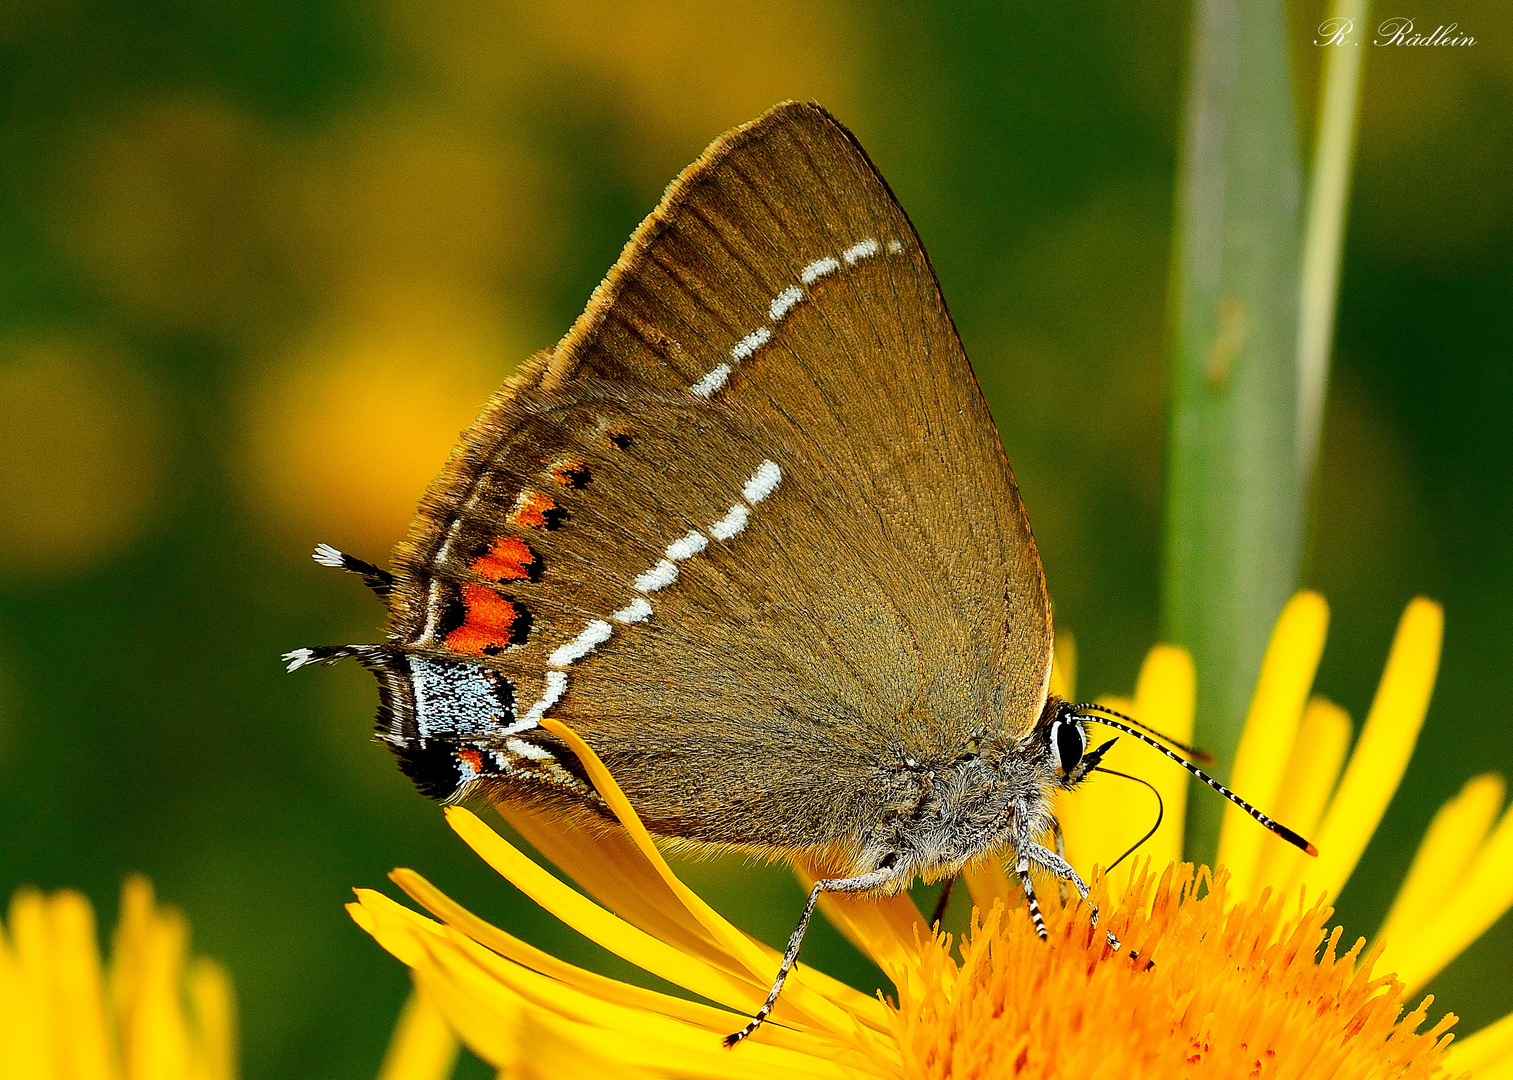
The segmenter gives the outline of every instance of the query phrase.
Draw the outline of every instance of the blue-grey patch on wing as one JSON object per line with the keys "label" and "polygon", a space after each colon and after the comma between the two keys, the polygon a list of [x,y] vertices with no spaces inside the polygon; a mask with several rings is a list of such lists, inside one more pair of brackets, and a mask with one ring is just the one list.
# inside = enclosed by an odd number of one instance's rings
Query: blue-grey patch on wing
{"label": "blue-grey patch on wing", "polygon": [[464,741],[485,738],[512,724],[515,718],[513,686],[502,675],[473,664],[411,656],[409,662],[414,697],[415,723],[414,737],[423,744],[433,739]]}

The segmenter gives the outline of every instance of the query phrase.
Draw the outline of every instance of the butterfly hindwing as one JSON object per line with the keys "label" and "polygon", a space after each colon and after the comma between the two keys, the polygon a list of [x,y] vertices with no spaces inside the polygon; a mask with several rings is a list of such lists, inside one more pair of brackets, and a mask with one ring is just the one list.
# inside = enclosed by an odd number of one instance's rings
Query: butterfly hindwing
{"label": "butterfly hindwing", "polygon": [[[435,743],[479,757],[428,765],[437,790],[455,777],[594,802],[574,764],[535,725],[547,713],[572,725],[602,756],[654,831],[720,842],[774,845],[839,836],[867,821],[878,769],[953,752],[985,726],[1022,734],[1040,713],[1050,661],[1050,614],[1032,538],[1002,449],[916,233],[868,159],[844,129],[816,106],[786,105],[719,141],[669,189],[564,341],[532,363],[486,407],[425,499],[408,540],[394,554],[390,651],[423,673],[394,676],[411,691],[387,689],[389,736],[402,749]],[[448,706],[465,711],[463,723],[425,715]]]}

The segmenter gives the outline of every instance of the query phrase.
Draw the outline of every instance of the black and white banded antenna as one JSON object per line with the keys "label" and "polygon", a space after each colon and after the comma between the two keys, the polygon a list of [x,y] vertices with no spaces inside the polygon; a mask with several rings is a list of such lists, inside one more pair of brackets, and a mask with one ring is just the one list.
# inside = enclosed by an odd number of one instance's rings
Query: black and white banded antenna
{"label": "black and white banded antenna", "polygon": [[1212,789],[1238,806],[1265,828],[1311,856],[1317,856],[1318,852],[1315,846],[1299,834],[1266,815],[1188,760],[1145,732],[1146,726],[1128,716],[1100,705],[1088,703],[1066,706],[1067,715],[1116,729],[1155,749],[1177,763]]}

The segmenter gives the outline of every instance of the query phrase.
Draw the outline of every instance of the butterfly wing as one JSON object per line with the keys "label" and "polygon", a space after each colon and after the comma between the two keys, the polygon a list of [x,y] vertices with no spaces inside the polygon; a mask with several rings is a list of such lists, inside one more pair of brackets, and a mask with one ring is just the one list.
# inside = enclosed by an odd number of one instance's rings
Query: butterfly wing
{"label": "butterfly wing", "polygon": [[653,831],[701,840],[789,848],[853,833],[876,819],[879,778],[904,764],[950,760],[975,736],[1024,734],[1044,705],[1051,655],[1050,613],[1036,548],[1003,450],[916,232],[852,135],[817,105],[787,104],[721,138],[669,188],[562,343],[533,361],[489,403],[425,498],[408,539],[395,551],[389,650],[369,655],[386,689],[380,730],[435,795],[484,777],[508,791],[593,802],[573,759],[535,725],[547,713],[572,725],[605,760]]}

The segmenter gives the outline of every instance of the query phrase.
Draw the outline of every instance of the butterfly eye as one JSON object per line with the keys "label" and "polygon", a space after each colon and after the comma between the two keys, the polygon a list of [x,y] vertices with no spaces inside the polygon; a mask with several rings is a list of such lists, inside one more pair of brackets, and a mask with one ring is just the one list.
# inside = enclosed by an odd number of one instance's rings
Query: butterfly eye
{"label": "butterfly eye", "polygon": [[1052,723],[1050,733],[1050,742],[1063,775],[1070,775],[1082,760],[1087,745],[1086,736],[1079,723],[1057,720]]}

